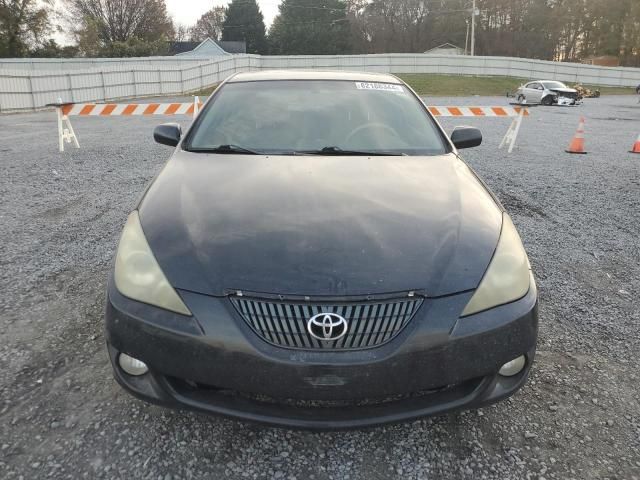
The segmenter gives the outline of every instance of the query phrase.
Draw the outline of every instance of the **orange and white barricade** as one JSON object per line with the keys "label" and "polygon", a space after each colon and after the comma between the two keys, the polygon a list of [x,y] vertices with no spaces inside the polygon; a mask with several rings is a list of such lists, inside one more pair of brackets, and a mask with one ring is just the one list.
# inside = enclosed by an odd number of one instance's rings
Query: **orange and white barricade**
{"label": "orange and white barricade", "polygon": [[427,107],[433,116],[438,117],[487,117],[514,118],[499,147],[501,149],[508,144],[508,152],[511,153],[514,149],[518,134],[524,117],[529,115],[528,108],[520,106],[484,106],[474,107],[452,106],[429,106]]}
{"label": "orange and white barricade", "polygon": [[55,106],[57,112],[59,147],[60,152],[64,152],[64,143],[72,143],[79,149],[79,142],[69,119],[70,116],[96,116],[100,117],[113,116],[138,116],[161,115],[192,115],[195,119],[202,105],[198,97],[194,97],[194,103],[162,103],[128,104],[106,103],[102,104],[94,103],[87,103],[79,104],[58,102],[49,106]]}
{"label": "orange and white barricade", "polygon": [[[79,149],[78,139],[69,120],[69,116],[92,116],[96,117],[115,116],[181,115],[197,115],[202,105],[196,96],[193,103],[148,103],[144,104],[88,103],[79,104],[71,103],[62,103],[61,99],[57,104],[49,104],[56,107],[58,120],[59,151],[64,152],[64,143],[72,143]],[[520,106],[487,106],[483,107],[447,106],[427,106],[429,110],[434,117],[481,117],[514,118],[499,148],[508,145],[509,154],[513,151],[523,118],[529,115],[528,108]]]}

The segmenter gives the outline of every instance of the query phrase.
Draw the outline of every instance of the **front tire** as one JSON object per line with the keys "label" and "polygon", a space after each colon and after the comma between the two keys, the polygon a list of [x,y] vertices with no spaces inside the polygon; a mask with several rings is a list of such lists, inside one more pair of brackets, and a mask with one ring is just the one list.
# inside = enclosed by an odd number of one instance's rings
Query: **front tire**
{"label": "front tire", "polygon": [[550,94],[542,99],[541,104],[545,106],[549,106],[553,105],[553,98]]}

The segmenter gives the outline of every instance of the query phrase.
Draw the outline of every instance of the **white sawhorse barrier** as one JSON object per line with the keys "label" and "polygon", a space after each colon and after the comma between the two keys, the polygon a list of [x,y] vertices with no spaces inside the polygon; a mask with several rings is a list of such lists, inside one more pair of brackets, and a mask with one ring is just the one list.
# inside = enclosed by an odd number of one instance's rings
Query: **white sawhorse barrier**
{"label": "white sawhorse barrier", "polygon": [[[65,103],[49,104],[56,107],[58,123],[59,151],[64,152],[64,143],[72,143],[79,149],[79,142],[69,119],[70,116],[126,116],[169,115],[192,115],[196,117],[202,105],[196,96],[193,103],[159,103],[137,104],[97,104],[93,103],[81,104]],[[428,109],[434,117],[480,117],[503,118],[514,118],[499,147],[500,149],[507,145],[509,154],[513,151],[524,117],[529,115],[528,107],[469,107],[447,106],[429,106]]]}
{"label": "white sawhorse barrier", "polygon": [[427,107],[434,117],[485,117],[514,118],[499,147],[501,149],[508,144],[508,152],[511,153],[514,149],[524,116],[529,116],[528,108],[524,106],[496,107],[467,107],[445,106],[431,106]]}
{"label": "white sawhorse barrier", "polygon": [[113,116],[137,116],[160,115],[192,115],[194,119],[199,112],[202,105],[198,97],[194,97],[194,103],[159,103],[137,104],[100,104],[90,103],[84,104],[64,103],[60,100],[55,104],[49,105],[56,107],[58,126],[59,151],[63,152],[65,143],[72,143],[79,149],[79,142],[69,119],[70,116],[98,116],[102,117]]}

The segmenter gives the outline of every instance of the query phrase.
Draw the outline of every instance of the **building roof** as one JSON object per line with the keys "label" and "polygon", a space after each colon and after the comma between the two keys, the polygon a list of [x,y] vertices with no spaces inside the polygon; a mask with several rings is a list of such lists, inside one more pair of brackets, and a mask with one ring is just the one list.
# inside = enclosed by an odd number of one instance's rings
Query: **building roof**
{"label": "building roof", "polygon": [[445,43],[443,44],[438,46],[430,49],[424,52],[424,53],[428,53],[441,50],[449,50],[464,51],[464,49],[453,44],[449,43]]}
{"label": "building roof", "polygon": [[200,56],[207,57],[233,54],[246,53],[246,42],[242,41],[216,41],[210,38],[206,38],[203,42],[193,42],[189,41],[179,42],[170,42],[170,53],[174,55],[185,56]]}
{"label": "building roof", "polygon": [[259,71],[239,73],[230,78],[227,82],[243,82],[254,81],[277,80],[337,80],[367,82],[376,82],[396,84],[402,84],[402,81],[392,75],[380,73],[374,73],[343,71],[300,70],[265,70]]}
{"label": "building roof", "polygon": [[213,56],[230,55],[220,45],[210,38],[207,38],[199,44],[194,48],[188,51],[183,52],[176,55],[183,56],[207,56],[205,57]]}
{"label": "building roof", "polygon": [[233,54],[242,54],[246,53],[246,41],[218,41],[217,43],[227,52]]}
{"label": "building roof", "polygon": [[189,52],[196,48],[201,42],[183,41],[175,41],[173,42],[169,42],[169,53],[173,55],[181,54],[187,52]]}

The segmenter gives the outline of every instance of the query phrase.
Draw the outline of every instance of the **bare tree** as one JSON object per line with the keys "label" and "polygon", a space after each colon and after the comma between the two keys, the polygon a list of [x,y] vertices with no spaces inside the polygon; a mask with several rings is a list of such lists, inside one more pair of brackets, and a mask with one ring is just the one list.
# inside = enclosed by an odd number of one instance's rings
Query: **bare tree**
{"label": "bare tree", "polygon": [[[593,55],[610,55],[619,57],[623,65],[640,66],[640,0],[476,0],[480,13],[477,19],[477,54],[511,56],[567,61],[577,61]],[[467,21],[471,18],[471,0],[347,0],[351,27],[352,43],[356,52],[376,53],[391,52],[419,52],[446,42],[462,46],[465,42]]]}
{"label": "bare tree", "polygon": [[109,45],[115,42],[125,42],[133,38],[149,41],[156,41],[162,36],[173,38],[173,24],[167,13],[164,0],[65,0],[70,19],[76,27],[74,31],[78,34],[88,28],[95,28],[98,37],[104,45]]}
{"label": "bare tree", "polygon": [[192,28],[182,24],[174,23],[173,30],[174,28],[174,34],[172,40],[176,42],[180,42],[187,41],[190,39]]}
{"label": "bare tree", "polygon": [[201,41],[210,38],[214,40],[220,40],[226,15],[226,11],[224,7],[213,7],[199,18],[196,24],[192,28],[190,32],[191,39],[195,41]]}
{"label": "bare tree", "polygon": [[50,19],[52,4],[52,0],[0,0],[0,56],[18,57],[27,54],[29,49],[40,44],[44,36],[50,29]]}

